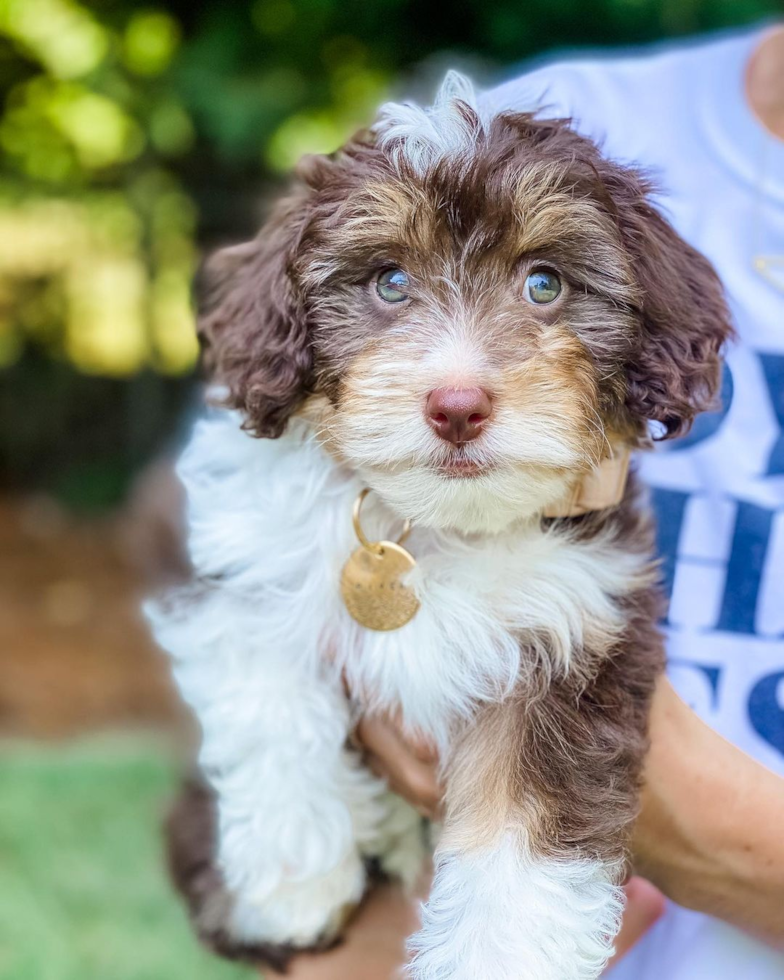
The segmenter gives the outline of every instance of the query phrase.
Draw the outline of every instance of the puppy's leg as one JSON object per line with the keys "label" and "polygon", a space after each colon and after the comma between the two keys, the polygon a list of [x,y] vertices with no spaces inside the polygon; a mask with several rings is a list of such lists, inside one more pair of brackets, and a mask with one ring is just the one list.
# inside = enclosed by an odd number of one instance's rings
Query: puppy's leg
{"label": "puppy's leg", "polygon": [[203,934],[221,949],[252,955],[262,948],[311,948],[331,941],[364,893],[366,878],[360,841],[372,840],[385,814],[385,786],[361,766],[357,754],[345,747],[350,716],[339,678],[321,675],[318,662],[286,648],[284,638],[266,639],[252,609],[216,590],[214,594],[195,594],[186,614],[156,617],[157,639],[175,656],[175,675],[184,697],[196,713],[203,735],[199,760],[201,771],[214,797],[213,839],[214,871],[198,880],[217,883],[222,895],[197,890],[194,914]]}
{"label": "puppy's leg", "polygon": [[185,783],[166,821],[169,869],[172,881],[184,899],[199,938],[216,953],[227,958],[267,964],[283,972],[296,950],[281,944],[241,941],[232,935],[228,928],[234,898],[227,889],[217,862],[217,803],[213,791],[201,777],[194,776]]}
{"label": "puppy's leg", "polygon": [[556,687],[541,699],[527,702],[521,697],[484,709],[458,743],[447,772],[447,820],[436,858],[436,875],[420,932],[412,939],[410,975],[417,980],[593,980],[600,975],[611,953],[622,909],[622,885],[628,829],[636,813],[639,772],[646,742],[646,717],[655,669],[635,678],[632,691],[622,689],[619,671],[611,664],[587,693]]}

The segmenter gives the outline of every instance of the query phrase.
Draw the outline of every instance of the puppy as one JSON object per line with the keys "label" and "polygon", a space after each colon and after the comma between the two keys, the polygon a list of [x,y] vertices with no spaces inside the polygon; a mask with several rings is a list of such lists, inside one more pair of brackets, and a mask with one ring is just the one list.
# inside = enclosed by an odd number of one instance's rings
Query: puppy
{"label": "puppy", "polygon": [[213,283],[199,327],[223,405],[198,424],[178,470],[188,495],[192,581],[149,610],[158,640],[173,658],[176,681],[202,726],[201,784],[182,800],[171,823],[173,868],[202,936],[219,951],[284,965],[291,952],[330,944],[369,887],[368,862],[411,883],[425,854],[420,817],[369,773],[347,740],[357,713],[396,709],[408,729],[434,739],[441,753],[447,795],[432,890],[410,948],[409,975],[417,980],[586,980],[599,976],[609,957],[620,917],[631,824],[635,820],[650,700],[663,661],[651,520],[622,464],[631,450],[649,446],[649,422],[666,438],[679,435],[714,398],[729,320],[717,275],[649,203],[646,178],[605,158],[565,122],[523,113],[487,114],[466,80],[451,73],[431,109],[388,104],[373,129],[333,156],[303,160],[295,185],[253,243],[219,253],[208,270]]}

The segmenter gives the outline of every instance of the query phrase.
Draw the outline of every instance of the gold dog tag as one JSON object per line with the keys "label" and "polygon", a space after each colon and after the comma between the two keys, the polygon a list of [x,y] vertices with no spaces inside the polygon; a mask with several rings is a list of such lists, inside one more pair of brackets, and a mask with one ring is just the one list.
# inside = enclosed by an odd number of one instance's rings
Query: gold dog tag
{"label": "gold dog tag", "polygon": [[412,590],[402,583],[401,578],[416,565],[415,559],[402,545],[410,530],[408,522],[398,542],[384,541],[370,542],[362,530],[360,520],[361,505],[369,491],[365,489],[359,495],[354,506],[353,516],[354,530],[361,544],[351,555],[344,566],[341,577],[341,593],[348,612],[361,625],[369,629],[384,631],[398,629],[410,621],[421,605]]}

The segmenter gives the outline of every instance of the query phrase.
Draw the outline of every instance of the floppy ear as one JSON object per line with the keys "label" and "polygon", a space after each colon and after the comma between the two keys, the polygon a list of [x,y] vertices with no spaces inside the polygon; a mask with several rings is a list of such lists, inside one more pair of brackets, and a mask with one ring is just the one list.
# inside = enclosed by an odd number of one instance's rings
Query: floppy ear
{"label": "floppy ear", "polygon": [[307,394],[312,370],[312,354],[308,336],[305,306],[295,279],[295,263],[309,216],[306,191],[299,190],[282,201],[254,241],[218,252],[205,264],[199,332],[205,348],[205,364],[217,382],[227,388],[226,404],[245,413],[244,427],[261,437],[276,438],[281,435],[290,416]]}
{"label": "floppy ear", "polygon": [[712,407],[720,387],[721,371],[720,349],[733,332],[721,282],[710,262],[681,238],[644,195],[649,189],[644,182],[636,182],[635,199],[624,206],[616,198],[618,222],[640,290],[641,343],[627,367],[628,388],[627,407],[636,417],[656,421],[664,425],[663,439],[687,433],[696,414]]}

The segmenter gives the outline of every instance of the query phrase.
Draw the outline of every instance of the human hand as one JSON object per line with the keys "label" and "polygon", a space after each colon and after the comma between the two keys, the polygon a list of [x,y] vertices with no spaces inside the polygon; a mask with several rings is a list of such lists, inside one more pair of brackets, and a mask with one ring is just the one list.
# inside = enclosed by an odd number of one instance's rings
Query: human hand
{"label": "human hand", "polygon": [[426,740],[405,734],[398,716],[376,715],[363,717],[355,730],[356,739],[365,753],[366,762],[374,773],[385,780],[392,790],[406,800],[425,817],[436,821],[440,819],[442,805],[443,787],[439,777],[438,754],[434,745]]}
{"label": "human hand", "polygon": [[632,949],[636,944],[663,915],[666,907],[666,900],[660,891],[647,880],[636,876],[629,879],[624,887],[626,902],[620,930],[615,941],[615,952],[607,967],[608,970]]}

